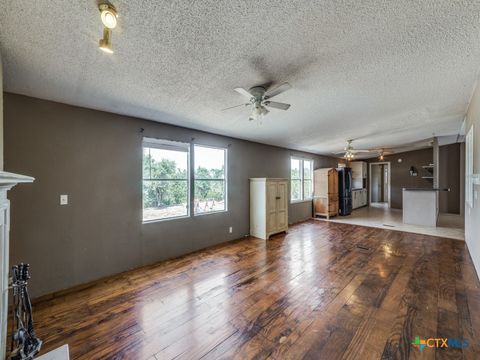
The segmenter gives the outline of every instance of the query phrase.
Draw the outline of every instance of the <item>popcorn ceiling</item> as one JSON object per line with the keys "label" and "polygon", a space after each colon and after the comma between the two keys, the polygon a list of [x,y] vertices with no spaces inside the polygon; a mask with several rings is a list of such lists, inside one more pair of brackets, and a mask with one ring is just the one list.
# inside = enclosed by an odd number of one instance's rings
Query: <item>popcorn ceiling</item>
{"label": "popcorn ceiling", "polygon": [[[480,2],[443,0],[396,1],[301,1],[297,0],[247,1],[112,1],[119,13],[118,27],[112,31],[114,55],[108,55],[97,49],[102,30],[99,12],[94,1],[37,0],[29,3],[7,0],[0,0],[0,46],[4,68],[4,91],[183,126],[265,143],[326,154],[343,149],[345,139],[354,138],[357,148],[401,145],[436,135],[453,135],[459,131],[480,64]],[[240,107],[224,113],[219,110],[245,101],[233,88],[289,81],[294,88],[275,99],[292,104],[289,111],[273,110],[260,124],[248,121],[248,110]]]}

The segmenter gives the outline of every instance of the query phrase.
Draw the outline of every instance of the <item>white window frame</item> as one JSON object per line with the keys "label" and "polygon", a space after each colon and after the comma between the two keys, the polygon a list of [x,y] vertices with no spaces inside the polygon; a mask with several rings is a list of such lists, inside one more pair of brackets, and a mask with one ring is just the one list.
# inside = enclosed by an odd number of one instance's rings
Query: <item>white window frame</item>
{"label": "white window frame", "polygon": [[[190,147],[190,143],[185,143],[167,140],[152,138],[144,137],[142,143],[142,223],[144,224],[157,222],[174,220],[179,219],[189,218],[191,214],[191,184]],[[185,215],[168,217],[166,218],[160,218],[148,220],[144,220],[143,215],[143,188],[145,180],[143,176],[143,153],[145,148],[152,148],[175,151],[183,152],[187,153],[187,199],[187,214]]]}
{"label": "white window frame", "polygon": [[466,136],[465,141],[465,148],[466,152],[465,161],[466,161],[465,166],[466,173],[465,180],[466,183],[465,188],[465,200],[467,204],[470,208],[474,208],[474,169],[473,165],[474,149],[473,126],[472,125]]}
{"label": "white window frame", "polygon": [[225,210],[210,211],[210,212],[195,213],[195,209],[193,207],[192,212],[193,216],[203,216],[213,214],[223,213],[228,212],[228,148],[219,146],[214,146],[197,143],[193,143],[193,161],[192,159],[193,167],[192,175],[193,179],[193,186],[192,193],[194,198],[195,194],[195,179],[196,181],[195,172],[196,167],[195,160],[195,146],[214,149],[219,150],[223,150],[224,152],[224,196]]}
{"label": "white window frame", "polygon": [[304,162],[307,161],[311,163],[311,177],[310,181],[312,182],[312,190],[313,188],[313,173],[314,161],[313,159],[297,157],[292,155],[290,158],[290,188],[292,182],[291,173],[292,171],[291,166],[292,160],[296,160],[300,162],[300,180],[301,184],[300,191],[300,199],[296,200],[292,200],[291,187],[290,190],[290,203],[295,203],[308,202],[313,199],[313,191],[307,198],[305,195],[305,190],[304,167]]}

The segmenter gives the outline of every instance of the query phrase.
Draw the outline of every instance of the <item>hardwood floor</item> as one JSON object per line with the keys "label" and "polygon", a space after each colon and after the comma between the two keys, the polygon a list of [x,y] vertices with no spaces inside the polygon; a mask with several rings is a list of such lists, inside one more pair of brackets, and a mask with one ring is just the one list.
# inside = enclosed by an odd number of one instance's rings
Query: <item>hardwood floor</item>
{"label": "hardwood floor", "polygon": [[[176,259],[115,276],[78,291],[35,304],[34,309],[38,335],[44,342],[43,353],[65,343],[69,344],[72,359],[270,359],[352,359],[463,358],[474,359],[480,357],[480,286],[464,242],[395,231],[316,221],[309,221],[292,227],[287,235],[276,235],[267,242],[253,238],[230,243]],[[416,335],[422,338],[436,337],[467,338],[469,346],[463,349],[427,348],[421,351],[411,344]]]}

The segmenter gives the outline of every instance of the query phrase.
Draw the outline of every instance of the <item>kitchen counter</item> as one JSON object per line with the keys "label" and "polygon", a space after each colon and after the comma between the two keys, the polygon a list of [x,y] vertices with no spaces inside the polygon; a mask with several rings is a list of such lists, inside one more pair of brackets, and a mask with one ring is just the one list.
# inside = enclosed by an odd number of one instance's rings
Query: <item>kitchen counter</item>
{"label": "kitchen counter", "polygon": [[449,189],[427,188],[404,188],[402,193],[403,197],[403,223],[407,224],[428,226],[436,228],[438,216],[438,195],[439,191],[449,191]]}
{"label": "kitchen counter", "polygon": [[450,188],[403,188],[403,190],[410,191],[444,191],[450,192]]}

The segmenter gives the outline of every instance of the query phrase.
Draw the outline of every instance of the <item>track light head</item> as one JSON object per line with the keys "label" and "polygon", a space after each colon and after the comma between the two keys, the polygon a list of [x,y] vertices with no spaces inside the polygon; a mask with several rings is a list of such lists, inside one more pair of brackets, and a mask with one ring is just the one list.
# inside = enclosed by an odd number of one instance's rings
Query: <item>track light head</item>
{"label": "track light head", "polygon": [[110,4],[106,3],[101,3],[103,4],[99,4],[99,9],[101,13],[101,19],[104,26],[110,29],[112,29],[116,27],[117,23],[117,18],[118,16],[115,8]]}

